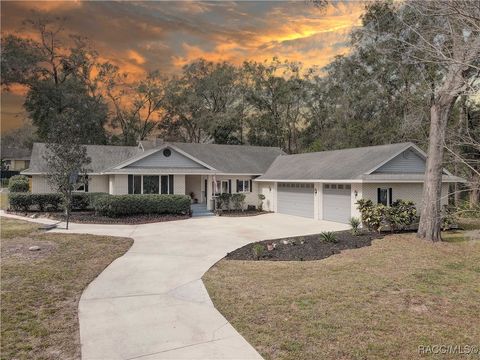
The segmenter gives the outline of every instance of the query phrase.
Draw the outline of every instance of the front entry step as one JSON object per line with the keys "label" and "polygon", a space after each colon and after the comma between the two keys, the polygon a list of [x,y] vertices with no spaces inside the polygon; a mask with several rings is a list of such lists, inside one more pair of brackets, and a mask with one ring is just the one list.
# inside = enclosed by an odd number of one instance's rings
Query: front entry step
{"label": "front entry step", "polygon": [[192,217],[209,216],[214,216],[214,213],[208,210],[207,209],[206,204],[193,204],[191,205]]}

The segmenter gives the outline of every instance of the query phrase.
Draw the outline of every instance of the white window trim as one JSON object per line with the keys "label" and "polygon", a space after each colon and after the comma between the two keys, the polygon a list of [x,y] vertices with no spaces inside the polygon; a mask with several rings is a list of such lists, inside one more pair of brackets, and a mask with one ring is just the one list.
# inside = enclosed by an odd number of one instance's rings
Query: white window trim
{"label": "white window trim", "polygon": [[[229,180],[217,180],[217,188],[218,192],[213,195],[217,196],[224,193],[229,193]],[[223,192],[223,185],[224,183],[228,184],[226,185],[227,191],[225,192]]]}
{"label": "white window trim", "polygon": [[[244,190],[240,191],[237,189],[238,194],[239,193],[249,193],[250,191],[250,180],[238,179],[239,184],[241,181],[243,184],[243,189]],[[245,184],[247,184],[248,190],[245,190]]]}

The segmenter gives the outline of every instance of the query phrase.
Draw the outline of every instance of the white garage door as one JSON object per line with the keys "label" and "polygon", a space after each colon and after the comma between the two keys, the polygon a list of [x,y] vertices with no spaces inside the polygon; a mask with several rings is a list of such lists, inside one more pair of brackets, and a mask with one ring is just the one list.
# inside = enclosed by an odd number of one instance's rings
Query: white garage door
{"label": "white garage door", "polygon": [[348,223],[351,216],[351,185],[347,184],[324,184],[323,195],[323,218],[326,220],[344,223]]}
{"label": "white garage door", "polygon": [[313,184],[303,183],[278,183],[278,201],[277,212],[286,214],[311,218],[314,218],[314,188]]}

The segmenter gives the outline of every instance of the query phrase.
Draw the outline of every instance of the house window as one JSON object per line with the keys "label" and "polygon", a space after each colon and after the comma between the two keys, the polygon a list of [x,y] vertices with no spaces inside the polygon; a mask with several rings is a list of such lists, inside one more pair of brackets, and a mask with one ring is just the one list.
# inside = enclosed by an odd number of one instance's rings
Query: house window
{"label": "house window", "polygon": [[156,175],[128,175],[128,194],[174,194],[174,175],[164,175],[160,176]]}
{"label": "house window", "polygon": [[250,190],[250,181],[248,180],[238,180],[237,184],[238,184],[237,192],[242,193],[249,192]]}
{"label": "house window", "polygon": [[75,192],[88,192],[88,176],[86,176],[82,179],[80,179],[78,187],[76,188]]}
{"label": "house window", "polygon": [[217,195],[225,193],[229,193],[229,181],[227,180],[220,180],[222,181],[217,181],[216,186],[217,184],[217,193],[214,195]]}
{"label": "house window", "polygon": [[143,194],[158,194],[159,192],[159,176],[143,176]]}
{"label": "house window", "polygon": [[382,204],[386,206],[390,206],[392,203],[392,188],[377,188],[377,202],[378,204]]}
{"label": "house window", "polygon": [[142,192],[142,176],[140,175],[128,175],[128,194],[141,194]]}

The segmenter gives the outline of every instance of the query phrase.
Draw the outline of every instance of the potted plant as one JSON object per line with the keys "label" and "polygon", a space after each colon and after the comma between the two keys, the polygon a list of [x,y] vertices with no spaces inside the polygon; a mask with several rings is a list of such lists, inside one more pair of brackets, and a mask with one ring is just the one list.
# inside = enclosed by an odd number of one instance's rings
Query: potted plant
{"label": "potted plant", "polygon": [[274,247],[274,244],[272,243],[267,243],[267,250],[269,251],[273,251]]}

